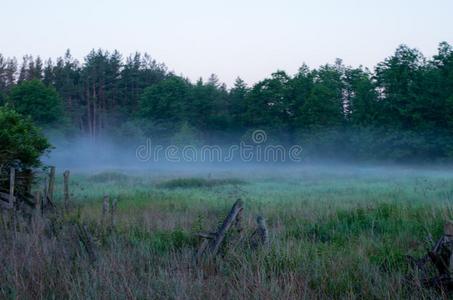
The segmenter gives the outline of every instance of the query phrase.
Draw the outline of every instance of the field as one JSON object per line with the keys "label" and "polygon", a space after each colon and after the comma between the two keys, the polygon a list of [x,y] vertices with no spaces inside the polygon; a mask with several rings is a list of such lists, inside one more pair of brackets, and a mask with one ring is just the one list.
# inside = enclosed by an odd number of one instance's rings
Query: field
{"label": "field", "polygon": [[[72,209],[68,213],[51,215],[52,225],[34,218],[31,225],[22,225],[14,232],[7,229],[8,223],[3,215],[0,239],[0,298],[38,299],[43,298],[108,299],[162,298],[177,299],[242,299],[385,298],[439,298],[438,292],[420,287],[416,280],[410,283],[406,280],[410,272],[405,255],[422,256],[441,235],[444,222],[453,217],[453,174],[447,171],[406,168],[349,167],[246,167],[242,168],[185,170],[154,169],[149,171],[121,170],[72,172],[70,185]],[[226,243],[217,259],[196,266],[193,262],[194,251],[199,243],[197,232],[215,230],[238,197],[244,201],[245,237],[254,230],[257,214],[266,217],[271,240],[268,245],[253,250],[247,243]],[[96,258],[92,260],[79,242],[74,240],[66,224],[86,224],[95,242]],[[118,200],[114,228],[102,223],[102,198],[105,193]],[[61,208],[62,190],[62,175],[58,174],[56,191],[57,205]]]}

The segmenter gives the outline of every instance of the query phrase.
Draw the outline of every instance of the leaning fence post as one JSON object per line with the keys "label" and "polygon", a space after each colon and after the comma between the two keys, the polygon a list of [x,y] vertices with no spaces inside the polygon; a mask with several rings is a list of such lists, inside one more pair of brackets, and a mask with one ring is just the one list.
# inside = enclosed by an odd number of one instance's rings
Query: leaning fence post
{"label": "leaning fence post", "polygon": [[243,224],[242,210],[240,210],[237,215],[236,218],[234,225],[237,231],[241,236],[243,231],[243,228],[244,230],[242,222]]}
{"label": "leaning fence post", "polygon": [[[240,220],[238,221],[237,218],[240,214],[243,209],[243,200],[238,199],[234,204],[230,211],[228,215],[224,220],[222,224],[215,233],[208,233],[198,235],[204,239],[197,252],[195,255],[195,262],[198,263],[202,256],[206,253],[209,258],[214,258],[218,252],[223,241],[224,241],[227,231],[233,226],[235,221],[239,223],[235,224],[240,226]],[[241,226],[237,227],[241,229]]]}
{"label": "leaning fence post", "polygon": [[213,258],[217,253],[224,239],[226,233],[229,229],[235,220],[238,214],[242,211],[243,207],[243,203],[242,200],[238,199],[234,204],[231,210],[221,226],[217,232],[217,235],[212,244],[210,247],[210,254],[211,254]]}
{"label": "leaning fence post", "polygon": [[66,210],[68,209],[69,205],[69,185],[69,178],[70,172],[71,171],[67,170],[63,172],[64,182],[64,206]]}
{"label": "leaning fence post", "polygon": [[55,168],[56,167],[52,166],[50,168],[49,180],[48,191],[48,198],[50,203],[53,204],[53,196],[55,181]]}
{"label": "leaning fence post", "polygon": [[9,204],[10,208],[14,208],[14,199],[15,181],[15,168],[11,167],[10,170],[10,178],[9,195]]}

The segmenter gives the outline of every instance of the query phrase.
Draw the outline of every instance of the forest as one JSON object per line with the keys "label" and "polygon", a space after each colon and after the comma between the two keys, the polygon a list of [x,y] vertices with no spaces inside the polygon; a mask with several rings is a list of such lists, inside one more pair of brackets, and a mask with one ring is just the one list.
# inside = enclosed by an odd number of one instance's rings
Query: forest
{"label": "forest", "polygon": [[55,60],[27,55],[20,59],[0,55],[0,104],[11,107],[20,114],[28,116],[49,135],[57,135],[69,140],[85,135],[94,142],[107,137],[121,142],[151,137],[169,144],[180,138],[201,143],[229,143],[255,129],[265,130],[279,144],[302,144],[306,158],[335,158],[350,161],[422,162],[447,162],[453,160],[453,46],[443,41],[434,56],[427,58],[419,51],[402,44],[392,55],[376,65],[373,69],[346,66],[341,59],[314,69],[302,64],[297,73],[292,75],[280,70],[249,87],[239,76],[233,86],[228,88],[214,73],[206,80],[201,78],[195,82],[168,70],[165,64],[156,61],[150,55],[138,53],[125,57],[117,51],[93,50],[81,61],[72,57],[70,50]]}

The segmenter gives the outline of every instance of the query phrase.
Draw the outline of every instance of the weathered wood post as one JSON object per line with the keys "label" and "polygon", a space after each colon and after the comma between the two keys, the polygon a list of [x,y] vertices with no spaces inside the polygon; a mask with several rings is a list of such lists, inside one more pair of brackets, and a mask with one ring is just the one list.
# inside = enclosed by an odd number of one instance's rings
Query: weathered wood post
{"label": "weathered wood post", "polygon": [[444,235],[451,237],[453,237],[453,221],[449,220],[444,224]]}
{"label": "weathered wood post", "polygon": [[107,218],[109,213],[110,204],[109,195],[105,194],[103,198],[102,215],[102,222],[104,226],[107,222]]}
{"label": "weathered wood post", "polygon": [[110,221],[110,226],[113,228],[115,224],[115,216],[117,205],[117,198],[113,198],[112,203],[111,201],[110,213],[111,223]]}
{"label": "weathered wood post", "polygon": [[64,180],[64,204],[65,210],[68,210],[69,206],[70,197],[69,192],[69,178],[70,172],[69,170],[65,170],[63,174]]}
{"label": "weathered wood post", "polygon": [[244,230],[243,223],[242,210],[240,210],[237,215],[235,221],[234,225],[238,233],[242,236],[243,228]]}
{"label": "weathered wood post", "polygon": [[45,208],[47,206],[48,202],[48,181],[47,176],[44,177],[43,188],[43,198],[41,204],[42,202],[42,207]]}
{"label": "weathered wood post", "polygon": [[36,216],[37,215],[39,215],[39,217],[42,213],[42,201],[40,196],[40,192],[38,191],[36,191],[34,195],[35,201]]}
{"label": "weathered wood post", "polygon": [[221,226],[217,232],[216,237],[213,241],[209,248],[210,254],[213,258],[216,255],[225,237],[226,232],[229,230],[235,220],[237,216],[243,209],[243,201],[239,198],[234,204],[228,215]]}
{"label": "weathered wood post", "polygon": [[257,227],[250,237],[249,242],[250,242],[250,246],[254,249],[258,248],[259,246],[263,246],[267,244],[269,240],[269,236],[268,229],[267,227],[265,218],[262,216],[258,216],[256,220],[257,226]]}
{"label": "weathered wood post", "polygon": [[12,209],[16,208],[15,207],[15,199],[14,195],[15,187],[15,168],[11,167],[10,170],[10,176],[9,195],[9,207]]}
{"label": "weathered wood post", "polygon": [[50,168],[49,178],[48,193],[48,200],[53,206],[53,199],[55,180],[55,168],[56,167],[52,166]]}
{"label": "weathered wood post", "polygon": [[[411,256],[408,256],[410,264],[419,271],[422,276],[420,282],[426,287],[434,287],[439,288],[444,291],[451,291],[453,288],[453,279],[452,275],[453,271],[453,221],[449,220],[444,225],[444,233],[441,237],[428,252],[425,256],[419,259],[416,259]],[[427,263],[431,263],[437,271],[437,276],[432,277],[432,273],[428,268]]]}
{"label": "weathered wood post", "polygon": [[201,233],[197,235],[204,239],[197,251],[195,255],[195,263],[198,263],[203,255],[206,254],[210,258],[214,258],[217,254],[228,230],[237,222],[236,225],[241,228],[240,224],[240,220],[237,220],[237,218],[243,210],[243,201],[239,198],[234,204],[230,211],[228,215],[224,220],[222,224],[215,233]]}
{"label": "weathered wood post", "polygon": [[79,239],[82,243],[88,255],[90,262],[93,263],[97,258],[97,248],[94,242],[93,238],[85,224],[81,225],[82,224],[77,224]]}
{"label": "weathered wood post", "polygon": [[266,245],[267,244],[269,240],[269,236],[268,229],[267,227],[265,218],[262,216],[258,216],[256,222],[257,220],[257,226],[258,226],[257,230],[257,234],[262,245]]}
{"label": "weathered wood post", "polygon": [[37,235],[41,234],[44,228],[43,227],[43,221],[42,216],[43,212],[42,207],[42,202],[41,193],[40,191],[36,191],[34,192],[35,206],[35,210],[32,217],[33,232]]}

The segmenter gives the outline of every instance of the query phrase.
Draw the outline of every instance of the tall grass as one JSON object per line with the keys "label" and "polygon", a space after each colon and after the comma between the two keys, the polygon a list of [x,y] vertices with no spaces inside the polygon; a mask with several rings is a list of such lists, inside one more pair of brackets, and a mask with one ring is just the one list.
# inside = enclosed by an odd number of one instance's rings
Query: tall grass
{"label": "tall grass", "polygon": [[[58,213],[50,217],[52,222],[44,220],[21,221],[15,231],[5,216],[0,224],[0,298],[41,299],[67,298],[88,299],[158,298],[179,299],[221,298],[240,299],[388,298],[439,298],[438,292],[405,283],[406,275],[411,272],[404,258],[406,254],[420,256],[431,243],[427,237],[437,238],[441,234],[443,222],[452,217],[453,176],[446,174],[414,172],[410,174],[396,172],[386,173],[376,172],[339,174],[319,171],[240,178],[240,174],[234,177],[247,181],[246,185],[225,184],[203,187],[190,185],[183,188],[160,188],[145,176],[140,179],[120,183],[110,180],[93,183],[88,175],[73,176],[72,181],[73,201],[77,207],[67,214]],[[267,218],[270,231],[270,245],[255,251],[245,244],[226,245],[217,261],[197,266],[193,265],[193,252],[199,242],[193,233],[214,230],[238,196],[245,201],[244,221],[246,225],[246,235],[253,231],[255,215],[260,214]],[[102,195],[107,192],[119,199],[116,225],[112,230],[103,226],[100,218]],[[77,237],[76,224],[86,223],[96,245],[96,260],[91,261]],[[57,186],[59,198],[61,186]]]}

